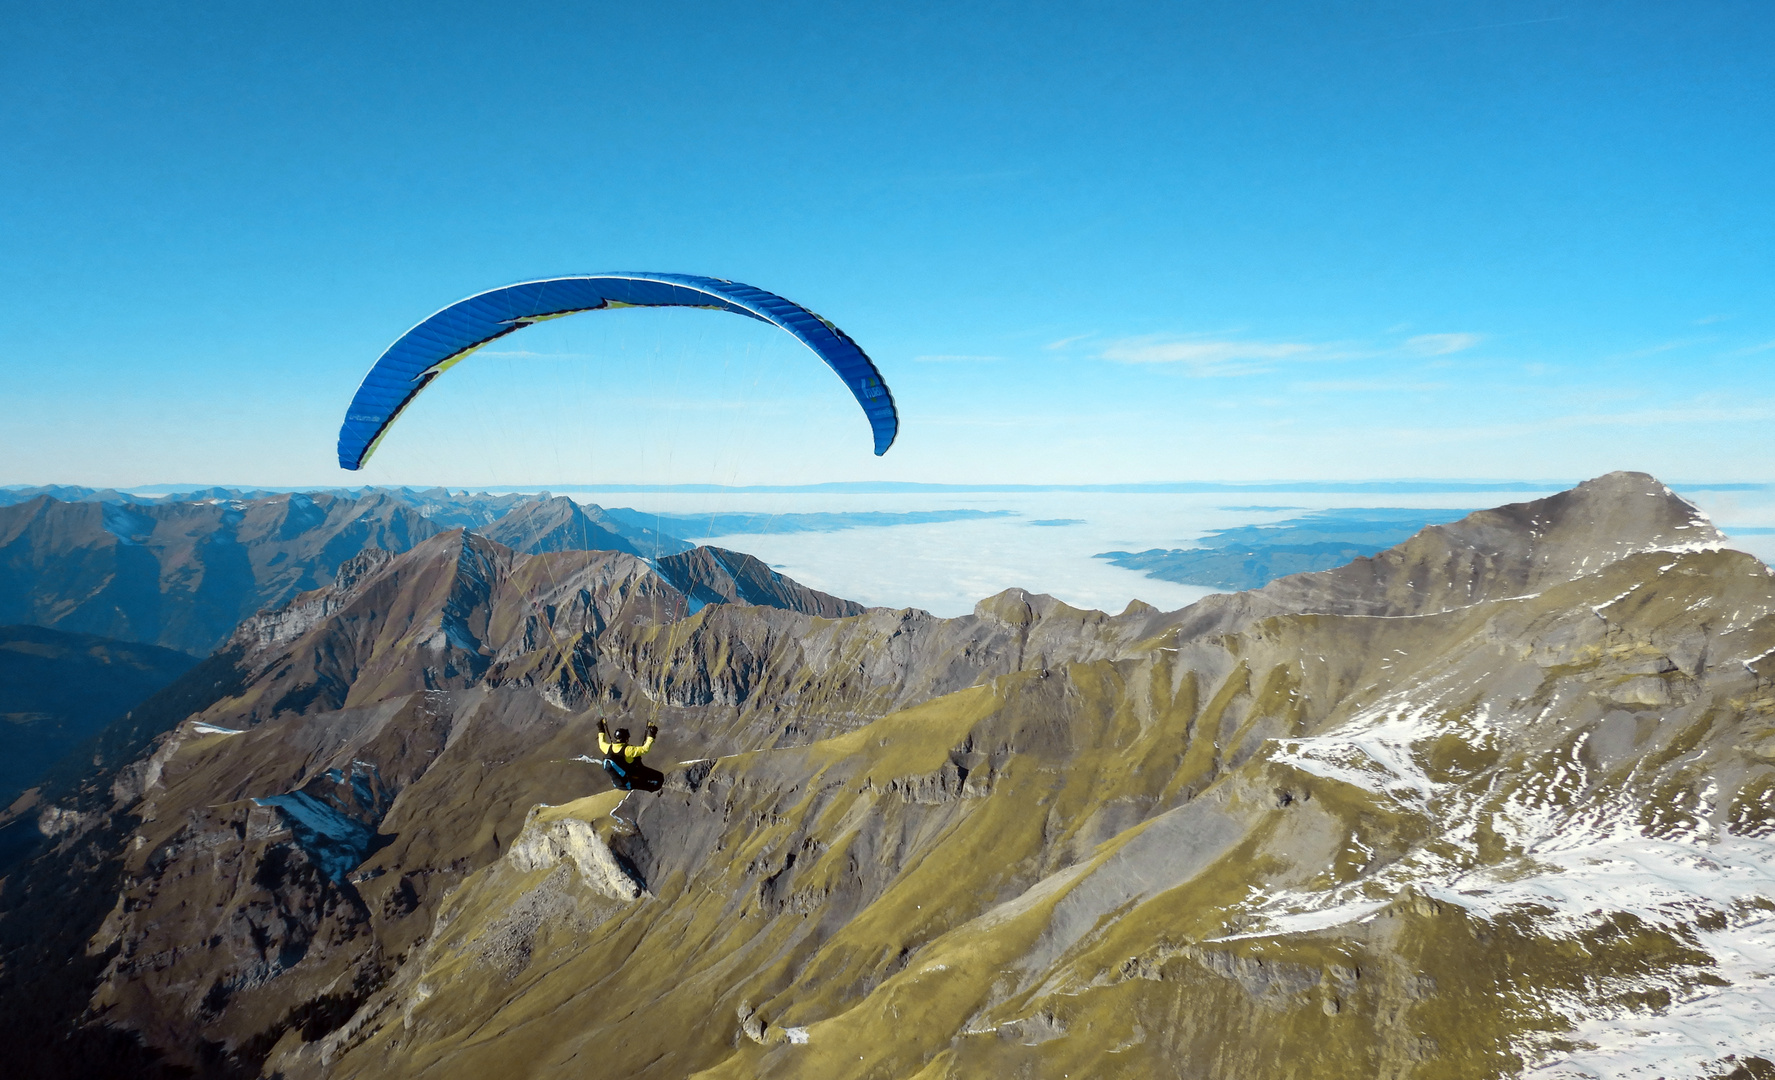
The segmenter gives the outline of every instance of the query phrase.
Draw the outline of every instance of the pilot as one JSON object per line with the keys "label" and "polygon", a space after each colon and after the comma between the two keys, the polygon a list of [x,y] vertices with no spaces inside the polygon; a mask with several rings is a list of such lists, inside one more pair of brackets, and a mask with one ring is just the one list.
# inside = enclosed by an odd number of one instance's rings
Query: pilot
{"label": "pilot", "polygon": [[631,745],[629,729],[617,728],[612,735],[602,717],[598,722],[598,746],[603,758],[602,765],[617,788],[627,791],[633,790],[660,791],[664,778],[662,774],[642,763],[640,759],[653,747],[658,731],[657,725],[650,722],[647,727],[647,739],[639,745]]}

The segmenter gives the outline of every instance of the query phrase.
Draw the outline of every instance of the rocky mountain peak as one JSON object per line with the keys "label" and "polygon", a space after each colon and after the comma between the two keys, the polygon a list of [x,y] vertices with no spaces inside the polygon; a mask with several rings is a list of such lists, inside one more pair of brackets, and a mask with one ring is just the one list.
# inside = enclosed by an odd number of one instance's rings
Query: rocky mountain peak
{"label": "rocky mountain peak", "polygon": [[650,656],[660,629],[711,604],[750,604],[832,619],[864,612],[862,605],[805,587],[741,553],[703,547],[653,563],[621,551],[572,549],[526,554],[461,527],[434,534],[400,555],[370,550],[344,562],[333,583],[244,621],[229,642],[258,683],[251,723],[293,709],[337,708],[406,691],[515,683],[543,687],[556,704],[612,690],[610,680],[626,685],[646,663],[633,655],[600,663],[605,650],[635,648]]}
{"label": "rocky mountain peak", "polygon": [[[1094,616],[1098,622],[1108,618],[1104,613],[1091,610],[1075,608],[1054,596],[1014,587],[978,601],[973,612],[976,618],[995,620],[1010,626],[1028,626],[1048,619]],[[1155,610],[1144,604],[1131,604],[1123,615],[1135,615]]]}
{"label": "rocky mountain peak", "polygon": [[1480,511],[1447,525],[1429,526],[1401,545],[1336,569],[1278,579],[1257,594],[1280,610],[1385,616],[1415,615],[1536,592],[1596,571],[1628,555],[1651,550],[1693,551],[1717,549],[1727,541],[1702,512],[1647,473],[1614,471],[1547,498]]}
{"label": "rocky mountain peak", "polygon": [[702,546],[688,551],[659,558],[654,564],[661,576],[687,597],[693,611],[709,603],[739,603],[785,608],[831,618],[861,614],[865,609],[863,605],[803,586],[780,574],[753,556],[716,547]]}
{"label": "rocky mountain peak", "polygon": [[528,552],[575,550],[607,550],[639,555],[638,549],[626,538],[593,519],[573,500],[563,496],[555,496],[521,504],[495,522],[480,529],[487,537],[516,550]]}

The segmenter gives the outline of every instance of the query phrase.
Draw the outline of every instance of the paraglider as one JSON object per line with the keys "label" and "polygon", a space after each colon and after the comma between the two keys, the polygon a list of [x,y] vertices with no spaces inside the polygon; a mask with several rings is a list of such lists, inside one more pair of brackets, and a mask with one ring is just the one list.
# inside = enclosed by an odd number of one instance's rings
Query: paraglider
{"label": "paraglider", "polygon": [[664,775],[640,762],[641,757],[652,748],[658,733],[657,725],[649,722],[646,740],[638,745],[630,745],[630,732],[625,728],[617,728],[613,735],[603,719],[598,720],[598,748],[603,757],[601,764],[617,788],[625,791],[640,790],[656,792],[664,785]]}
{"label": "paraglider", "polygon": [[487,343],[538,321],[584,312],[629,307],[690,307],[732,312],[775,325],[803,343],[838,374],[860,404],[872,428],[875,455],[885,454],[897,435],[898,420],[892,396],[873,362],[848,335],[820,316],[775,294],[733,281],[683,274],[618,273],[545,279],[507,286],[468,297],[433,314],[396,340],[371,367],[350,404],[338,438],[338,465],[346,470],[361,470],[406,406],[438,376]]}

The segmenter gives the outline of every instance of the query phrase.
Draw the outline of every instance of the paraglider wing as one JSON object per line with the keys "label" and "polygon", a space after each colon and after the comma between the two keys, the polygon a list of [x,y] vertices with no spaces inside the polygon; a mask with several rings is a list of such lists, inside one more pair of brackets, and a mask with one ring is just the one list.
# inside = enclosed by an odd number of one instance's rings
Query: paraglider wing
{"label": "paraglider wing", "polygon": [[538,321],[581,312],[622,307],[694,307],[732,312],[773,324],[800,340],[840,376],[861,406],[873,429],[875,455],[884,454],[897,435],[897,415],[891,393],[870,358],[843,331],[814,313],[777,295],[737,282],[691,275],[627,273],[557,278],[523,283],[483,292],[446,307],[412,328],[385,351],[363,380],[347,412],[338,440],[339,465],[353,471],[364,465],[403,409],[436,377],[486,343]]}

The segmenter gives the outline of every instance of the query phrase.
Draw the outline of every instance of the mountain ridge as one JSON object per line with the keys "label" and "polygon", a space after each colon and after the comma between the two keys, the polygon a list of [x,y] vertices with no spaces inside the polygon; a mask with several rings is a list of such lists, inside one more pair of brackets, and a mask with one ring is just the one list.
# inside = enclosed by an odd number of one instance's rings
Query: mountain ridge
{"label": "mountain ridge", "polygon": [[326,584],[345,560],[369,548],[400,552],[451,527],[474,527],[522,551],[597,549],[677,553],[691,546],[646,527],[632,526],[561,497],[451,495],[441,489],[421,492],[372,490],[358,496],[290,493],[247,499],[222,496],[190,501],[62,501],[45,493],[0,509],[0,622],[28,623],[159,645],[201,655],[222,644],[242,619]]}

